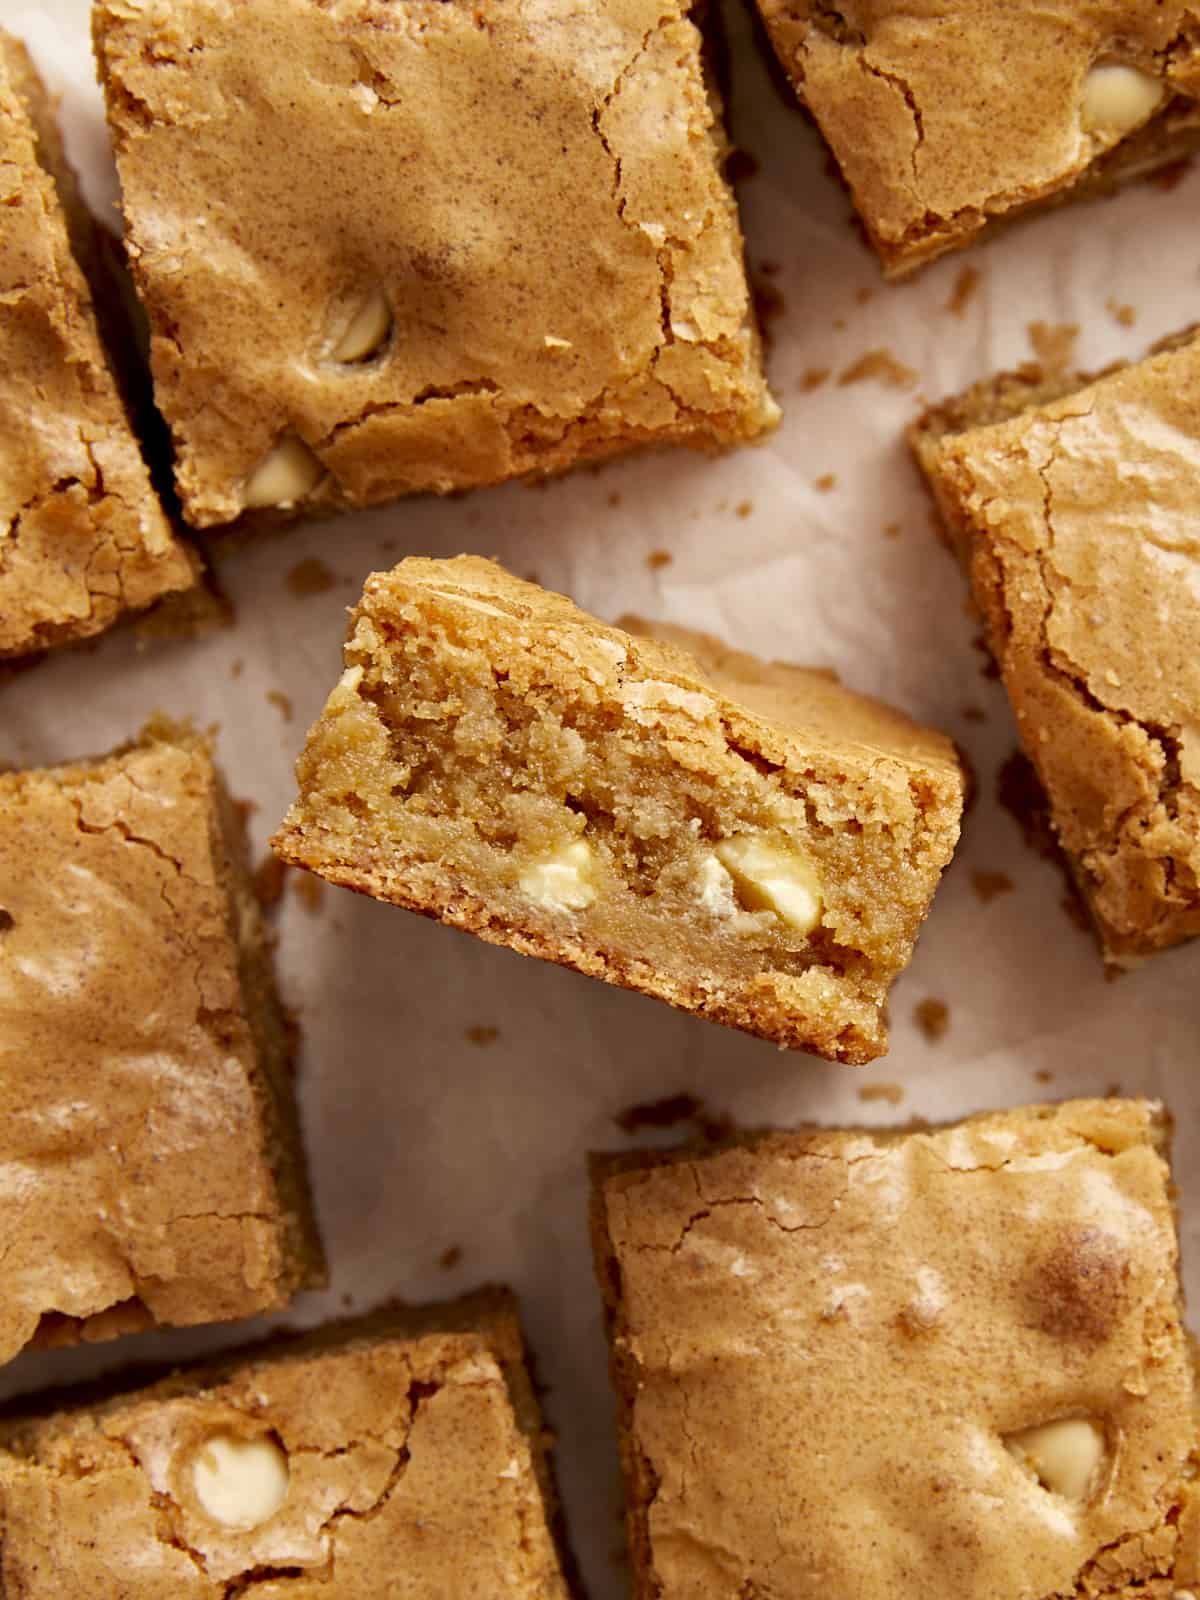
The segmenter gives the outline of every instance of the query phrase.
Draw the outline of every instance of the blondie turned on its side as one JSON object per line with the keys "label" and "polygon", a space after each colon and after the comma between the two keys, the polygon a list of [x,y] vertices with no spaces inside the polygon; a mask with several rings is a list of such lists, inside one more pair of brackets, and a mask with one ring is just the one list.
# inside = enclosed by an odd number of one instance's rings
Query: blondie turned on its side
{"label": "blondie turned on its side", "polygon": [[105,1600],[231,1600],[235,1594],[285,1600],[492,1600],[568,1600],[551,1527],[555,1513],[545,1441],[511,1296],[494,1290],[448,1306],[390,1310],[298,1338],[280,1338],[142,1388],[87,1399],[45,1400],[46,1412],[6,1422],[0,1430],[1,1591],[12,1600],[56,1600],[86,1595]]}
{"label": "blondie turned on its side", "polygon": [[370,504],[412,491],[449,491],[562,468],[635,445],[672,442],[712,447],[746,442],[773,425],[779,413],[765,386],[734,199],[721,171],[727,148],[687,0],[404,0],[136,0],[98,0],[94,31],[120,174],[133,271],[151,323],[156,399],[174,434],[177,485],[188,521],[204,527],[241,516]]}
{"label": "blondie turned on its side", "polygon": [[1048,795],[1052,822],[1111,963],[1126,965],[1200,933],[1200,549],[1196,510],[1200,497],[1200,338],[1188,334],[1134,365],[1119,367],[1090,382],[1078,374],[1051,381],[1017,375],[995,377],[924,415],[911,439],[986,622],[987,638],[1014,708],[1023,744]]}
{"label": "blondie turned on its side", "polygon": [[48,96],[22,44],[0,30],[0,658],[21,656],[100,632],[126,613],[193,585],[193,561],[173,534],[155,494],[104,351],[87,281],[72,246],[85,250],[92,227],[65,161]]}
{"label": "blondie turned on its side", "polygon": [[758,1592],[805,1600],[953,1597],[957,1600],[1175,1600],[1198,1583],[1197,1413],[1192,1354],[1183,1320],[1162,1108],[1150,1102],[1113,1100],[1024,1108],[925,1131],[809,1130],[760,1136],[724,1148],[596,1158],[593,1216],[597,1271],[609,1316],[637,1600],[728,1600]]}
{"label": "blondie turned on its side", "polygon": [[443,561],[414,558],[368,580],[345,651],[346,670],[312,731],[298,766],[300,794],[272,843],[283,858],[340,883],[783,1044],[858,1063],[880,1054],[887,1044],[883,1008],[889,985],[904,966],[959,832],[964,780],[951,741],[817,672],[759,661],[684,630],[631,623],[627,631],[601,623],[566,600],[476,557]]}
{"label": "blondie turned on its side", "polygon": [[5,1266],[0,1307],[0,1363],[28,1345],[99,1339],[154,1324],[197,1324],[281,1309],[298,1289],[323,1281],[323,1263],[307,1195],[285,1034],[263,927],[241,862],[239,833],[205,741],[160,721],[109,758],[52,769],[0,774],[0,1252]]}
{"label": "blondie turned on its side", "polygon": [[956,0],[955,5],[914,4],[907,0],[757,0],[782,67],[831,147],[887,277],[897,277],[976,238],[988,225],[1039,206],[1111,190],[1115,184],[1186,156],[1200,144],[1200,41],[1187,0],[1038,0]]}

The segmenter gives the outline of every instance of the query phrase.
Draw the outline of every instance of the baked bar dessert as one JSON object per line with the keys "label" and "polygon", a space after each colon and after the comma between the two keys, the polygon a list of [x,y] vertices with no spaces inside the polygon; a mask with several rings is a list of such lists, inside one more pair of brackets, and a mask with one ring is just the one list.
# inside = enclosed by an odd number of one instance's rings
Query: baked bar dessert
{"label": "baked bar dessert", "polygon": [[755,1137],[720,1150],[679,1150],[596,1160],[593,1227],[598,1272],[609,1315],[635,1583],[638,1600],[770,1594],[805,1600],[954,1596],[959,1600],[1173,1597],[1199,1577],[1196,1388],[1181,1306],[1163,1111],[1151,1102],[1108,1100],[1019,1109],[936,1130],[810,1131]]}
{"label": "baked bar dessert", "polygon": [[52,1600],[86,1594],[130,1600],[224,1600],[238,1594],[293,1600],[367,1600],[408,1594],[458,1600],[505,1595],[517,1600],[567,1600],[550,1525],[553,1509],[541,1421],[523,1361],[520,1333],[510,1296],[497,1292],[421,1313],[401,1310],[243,1351],[214,1367],[186,1370],[155,1385],[5,1424],[0,1431],[0,1508],[6,1533],[0,1551],[0,1591],[13,1600]]}
{"label": "baked bar dessert", "polygon": [[1108,961],[1126,964],[1200,933],[1200,549],[1195,530],[1195,503],[1200,491],[1200,337],[1186,336],[1135,365],[1114,369],[1091,382],[1078,374],[1047,381],[1035,373],[997,377],[928,412],[914,427],[913,444],[985,619],[987,636],[1015,711],[1023,743],[1047,793],[1055,830],[1095,921]]}
{"label": "baked bar dessert", "polygon": [[52,645],[97,634],[122,615],[194,584],[193,560],[174,536],[150,483],[104,352],[87,282],[72,249],[72,234],[83,249],[90,225],[63,155],[48,98],[22,44],[0,30],[0,658],[30,654]]}
{"label": "baked bar dessert", "polygon": [[686,630],[631,622],[626,631],[600,623],[567,601],[476,557],[441,561],[413,558],[369,579],[351,626],[344,673],[312,731],[298,766],[300,794],[272,843],[281,857],[339,883],[789,1046],[860,1064],[885,1049],[884,1001],[890,984],[905,964],[959,831],[964,781],[951,741],[839,685],[829,674],[762,662]]}
{"label": "baked bar dessert", "polygon": [[156,396],[175,436],[177,484],[190,523],[226,523],[243,513],[363,505],[417,490],[448,491],[556,469],[642,443],[733,444],[756,437],[779,415],[764,383],[734,200],[720,170],[726,147],[688,2],[535,0],[264,0],[232,7],[223,0],[98,0],[94,33],[122,181],[129,249],[152,328]]}
{"label": "baked bar dessert", "polygon": [[104,1338],[154,1323],[191,1324],[236,1318],[283,1306],[297,1289],[323,1281],[321,1251],[309,1208],[284,1027],[274,990],[268,946],[242,862],[231,809],[204,740],[159,720],[130,745],[103,759],[49,770],[0,773],[0,1249],[5,1288],[0,1303],[0,1363],[29,1344]]}
{"label": "baked bar dessert", "polygon": [[1200,146],[1200,35],[1188,0],[1107,0],[1082,6],[1076,1],[969,0],[952,6],[915,6],[905,0],[847,0],[835,7],[820,0],[757,0],[783,70],[829,143],[887,277],[901,277],[928,260],[969,243],[989,224],[1053,202],[1109,191],[1117,183],[1181,158]]}

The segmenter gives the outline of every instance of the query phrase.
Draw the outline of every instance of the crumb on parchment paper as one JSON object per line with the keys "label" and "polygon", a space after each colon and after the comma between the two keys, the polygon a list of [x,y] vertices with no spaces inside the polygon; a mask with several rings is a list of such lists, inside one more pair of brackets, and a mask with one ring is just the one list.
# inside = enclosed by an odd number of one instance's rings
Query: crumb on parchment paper
{"label": "crumb on parchment paper", "polygon": [[949,1009],[945,1002],[929,996],[914,1007],[914,1018],[929,1043],[936,1044],[944,1037],[949,1027]]}

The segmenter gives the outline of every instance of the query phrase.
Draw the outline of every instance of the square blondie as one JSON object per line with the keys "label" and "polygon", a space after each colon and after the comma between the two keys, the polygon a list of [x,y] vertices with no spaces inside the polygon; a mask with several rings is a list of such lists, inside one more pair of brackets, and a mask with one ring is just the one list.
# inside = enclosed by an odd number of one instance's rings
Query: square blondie
{"label": "square blondie", "polygon": [[555,1513],[543,1431],[511,1297],[496,1290],[447,1307],[392,1310],[299,1337],[284,1337],[142,1388],[64,1405],[0,1425],[0,1510],[6,1535],[0,1553],[0,1591],[13,1600],[56,1600],[73,1594],[133,1600],[224,1600],[244,1593],[300,1600],[372,1600],[409,1595],[461,1600],[504,1595],[516,1600],[567,1600],[551,1526]]}
{"label": "square blondie", "polygon": [[92,763],[0,775],[0,1243],[6,1284],[0,1307],[0,1363],[30,1344],[99,1339],[153,1324],[194,1324],[248,1316],[283,1306],[296,1290],[323,1280],[321,1250],[310,1212],[283,1019],[276,999],[266,936],[241,862],[237,829],[205,740],[159,721],[135,743]]}
{"label": "square blondie", "polygon": [[173,532],[153,490],[103,347],[87,280],[72,246],[84,253],[91,228],[61,148],[49,99],[23,45],[0,30],[0,658],[21,656],[96,634],[123,615],[195,583],[194,563]]}
{"label": "square blondie", "polygon": [[1111,370],[1092,382],[1078,374],[1047,380],[1034,373],[995,377],[924,415],[911,439],[985,620],[987,638],[1014,709],[1023,744],[1047,793],[1053,826],[1095,922],[1108,961],[1125,965],[1200,933],[1200,555],[1195,528],[1200,482],[1200,336],[1177,338],[1142,362]]}
{"label": "square blondie", "polygon": [[1112,0],[1086,5],[1067,0],[1035,5],[1016,0],[969,0],[952,5],[915,6],[908,0],[848,0],[836,7],[821,0],[758,0],[760,13],[785,73],[832,149],[887,277],[901,277],[929,260],[971,242],[989,225],[1039,206],[1110,190],[1114,184],[1185,156],[1200,145],[1200,38],[1187,0]]}
{"label": "square blondie", "polygon": [[608,1313],[638,1600],[705,1600],[767,1593],[803,1600],[952,1596],[957,1600],[1063,1600],[1063,1596],[1169,1600],[1198,1579],[1197,1415],[1192,1355],[1183,1324],[1164,1114],[1152,1102],[1109,1100],[1024,1108],[935,1129],[808,1131],[762,1135],[726,1147],[595,1158],[593,1219],[597,1270]]}
{"label": "square blondie", "polygon": [[633,445],[667,441],[712,446],[749,441],[779,415],[765,387],[734,198],[721,172],[726,145],[687,0],[598,0],[585,7],[563,0],[275,0],[98,0],[94,31],[124,195],[128,248],[151,326],[156,398],[175,435],[177,484],[188,521],[202,527],[273,509],[317,511],[555,471]]}
{"label": "square blondie", "polygon": [[686,630],[633,622],[616,629],[478,557],[440,561],[412,558],[368,581],[345,649],[345,672],[310,734],[297,768],[300,794],[272,843],[282,858],[339,883],[789,1046],[860,1064],[885,1048],[884,1002],[890,984],[909,960],[922,920],[958,838],[964,779],[951,741],[818,672],[762,662]]}

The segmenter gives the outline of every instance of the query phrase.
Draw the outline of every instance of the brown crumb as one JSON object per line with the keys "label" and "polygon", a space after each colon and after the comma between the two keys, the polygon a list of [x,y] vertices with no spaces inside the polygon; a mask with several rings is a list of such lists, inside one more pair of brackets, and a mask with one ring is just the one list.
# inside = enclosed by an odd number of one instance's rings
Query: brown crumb
{"label": "brown crumb", "polygon": [[805,370],[797,385],[798,389],[802,392],[811,392],[825,384],[831,376],[831,369],[827,367],[812,367]]}
{"label": "brown crumb", "polygon": [[495,1042],[499,1037],[499,1028],[492,1025],[477,1024],[466,1027],[464,1037],[471,1043],[481,1047],[485,1047]]}
{"label": "brown crumb", "polygon": [[1041,1084],[1048,1084],[1052,1082],[1054,1077],[1053,1073],[1049,1070],[1044,1068],[1034,1070],[1034,1080]]}
{"label": "brown crumb", "polygon": [[738,503],[735,508],[735,512],[738,517],[742,519],[748,518],[753,512],[753,502],[749,500],[743,500]]}
{"label": "brown crumb", "polygon": [[269,690],[266,694],[267,701],[277,708],[285,722],[291,722],[293,715],[293,706],[290,697],[280,690]]}
{"label": "brown crumb", "polygon": [[752,280],[752,292],[758,324],[764,344],[769,351],[772,341],[772,333],[771,324],[787,311],[784,297],[772,282],[756,278]]}
{"label": "brown crumb", "polygon": [[230,673],[231,678],[236,680],[241,676],[244,669],[244,659],[238,658],[231,664]]}
{"label": "brown crumb", "polygon": [[861,305],[870,302],[874,295],[874,290],[868,286],[864,286],[857,289],[855,297],[857,303]]}
{"label": "brown crumb", "polygon": [[905,1092],[901,1084],[890,1082],[880,1082],[860,1086],[857,1091],[858,1099],[864,1103],[883,1101],[894,1106],[899,1105],[904,1098]]}
{"label": "brown crumb", "polygon": [[1036,320],[1027,324],[1027,331],[1034,353],[1043,372],[1050,376],[1064,373],[1072,364],[1075,344],[1079,333],[1078,324],[1049,324]]}
{"label": "brown crumb", "polygon": [[317,915],[321,910],[324,896],[325,882],[313,873],[303,871],[294,875],[291,881],[291,886],[302,906],[310,915]]}
{"label": "brown crumb", "polygon": [[1115,298],[1110,297],[1106,303],[1106,308],[1115,321],[1122,327],[1131,327],[1135,324],[1137,316],[1136,309],[1130,304],[1118,302]]}
{"label": "brown crumb", "polygon": [[734,147],[729,152],[724,162],[725,176],[729,182],[736,183],[750,179],[757,175],[760,169],[760,163],[752,153],[739,147]]}
{"label": "brown crumb", "polygon": [[962,708],[961,715],[964,720],[973,723],[983,723],[986,719],[986,712],[980,706],[969,704]]}
{"label": "brown crumb", "polygon": [[340,1302],[343,1309],[349,1309],[353,1307],[354,1303],[354,1296],[348,1292],[343,1292],[340,1298]]}
{"label": "brown crumb", "polygon": [[882,532],[883,537],[890,539],[894,539],[899,537],[902,531],[900,522],[890,522],[883,527]]}
{"label": "brown crumb", "polygon": [[316,556],[299,561],[288,573],[285,580],[287,588],[292,595],[301,598],[323,593],[336,586],[337,576],[324,561]]}
{"label": "brown crumb", "polygon": [[949,1027],[949,1008],[943,1001],[933,998],[926,998],[914,1007],[914,1018],[930,1044],[935,1044],[942,1039]]}
{"label": "brown crumb", "polygon": [[282,897],[285,881],[289,868],[281,859],[273,854],[268,854],[253,872],[252,879],[253,892],[261,908],[266,911],[276,906]]}
{"label": "brown crumb", "polygon": [[463,1254],[461,1246],[453,1245],[442,1252],[438,1259],[438,1266],[443,1270],[452,1270],[461,1262]]}
{"label": "brown crumb", "polygon": [[1146,181],[1165,192],[1169,192],[1175,189],[1189,172],[1193,164],[1193,158],[1188,155],[1175,161],[1168,163],[1149,174]]}
{"label": "brown crumb", "polygon": [[832,473],[826,473],[814,480],[814,486],[819,492],[826,493],[832,491],[836,485],[837,481],[836,475]]}
{"label": "brown crumb", "polygon": [[910,388],[916,383],[918,375],[915,370],[897,360],[891,352],[883,348],[877,348],[869,351],[847,367],[838,375],[837,384],[842,387],[865,381],[877,381],[887,387],[905,389]]}
{"label": "brown crumb", "polygon": [[768,259],[764,259],[760,264],[759,270],[765,275],[769,277],[777,276],[782,270],[782,264],[776,260]]}
{"label": "brown crumb", "polygon": [[652,570],[658,570],[672,564],[673,558],[670,552],[664,549],[654,549],[646,557],[646,565]]}
{"label": "brown crumb", "polygon": [[960,270],[956,278],[950,297],[944,309],[951,314],[961,318],[976,294],[981,278],[979,270],[973,266],[964,266]]}
{"label": "brown crumb", "polygon": [[832,328],[836,331],[844,331],[847,325],[844,318],[839,317],[832,320]]}
{"label": "brown crumb", "polygon": [[626,1135],[633,1135],[644,1129],[661,1129],[691,1122],[702,1139],[713,1141],[727,1136],[733,1129],[732,1119],[726,1114],[710,1112],[699,1098],[689,1093],[681,1093],[651,1102],[636,1104],[621,1111],[613,1119],[617,1127]]}
{"label": "brown crumb", "polygon": [[620,491],[616,490],[611,490],[607,497],[607,502],[609,506],[616,507],[620,505],[622,501],[622,496]]}
{"label": "brown crumb", "polygon": [[976,870],[971,875],[972,889],[979,900],[985,904],[989,903],[1000,895],[1010,892],[1015,888],[1014,882],[1008,874],[1000,871]]}

